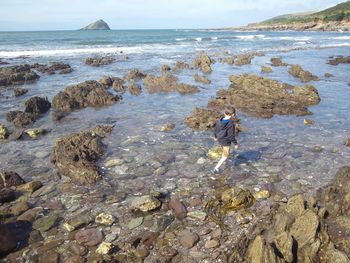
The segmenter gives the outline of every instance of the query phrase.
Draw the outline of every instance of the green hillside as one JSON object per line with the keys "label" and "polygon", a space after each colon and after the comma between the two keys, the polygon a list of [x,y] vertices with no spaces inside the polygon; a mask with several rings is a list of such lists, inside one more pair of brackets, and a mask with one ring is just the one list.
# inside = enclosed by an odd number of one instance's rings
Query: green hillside
{"label": "green hillside", "polygon": [[345,20],[350,21],[350,0],[339,4],[333,7],[317,12],[309,12],[305,13],[289,14],[276,17],[267,20],[258,24],[265,25],[280,24],[301,23],[305,23],[315,21],[322,21],[326,22],[331,21],[343,21]]}

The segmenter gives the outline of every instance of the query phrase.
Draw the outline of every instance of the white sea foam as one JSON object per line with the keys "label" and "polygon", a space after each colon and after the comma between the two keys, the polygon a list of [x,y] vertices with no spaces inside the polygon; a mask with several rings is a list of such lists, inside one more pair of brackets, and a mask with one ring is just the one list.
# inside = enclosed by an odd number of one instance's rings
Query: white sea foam
{"label": "white sea foam", "polygon": [[202,39],[201,37],[198,37],[194,39],[199,42],[203,40]]}
{"label": "white sea foam", "polygon": [[313,39],[310,37],[279,37],[280,40],[284,40],[299,41],[307,41]]}
{"label": "white sea foam", "polygon": [[340,36],[338,37],[330,38],[328,39],[341,40],[350,40],[350,36]]}
{"label": "white sea foam", "polygon": [[218,37],[211,37],[212,40],[218,40]]}
{"label": "white sea foam", "polygon": [[182,41],[186,40],[186,38],[176,38],[176,41]]}
{"label": "white sea foam", "polygon": [[262,39],[266,36],[264,35],[260,34],[257,34],[253,35],[240,35],[236,36],[236,38],[244,40],[260,39]]}

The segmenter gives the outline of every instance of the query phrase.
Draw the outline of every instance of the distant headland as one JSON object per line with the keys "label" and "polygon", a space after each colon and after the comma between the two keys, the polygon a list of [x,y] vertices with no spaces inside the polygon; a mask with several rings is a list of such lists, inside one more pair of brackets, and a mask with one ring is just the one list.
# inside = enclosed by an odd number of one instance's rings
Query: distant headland
{"label": "distant headland", "polygon": [[103,20],[101,19],[97,21],[92,23],[81,29],[79,30],[110,30],[110,29],[109,25]]}

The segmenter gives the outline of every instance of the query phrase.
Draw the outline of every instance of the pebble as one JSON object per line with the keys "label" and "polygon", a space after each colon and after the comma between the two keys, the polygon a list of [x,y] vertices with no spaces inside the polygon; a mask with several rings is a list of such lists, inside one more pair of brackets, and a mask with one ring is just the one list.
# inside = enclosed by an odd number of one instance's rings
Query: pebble
{"label": "pebble", "polygon": [[111,226],[115,221],[115,220],[114,216],[109,214],[103,213],[102,213],[97,216],[96,215],[95,222],[102,225]]}
{"label": "pebble", "polygon": [[205,212],[201,211],[190,211],[192,212],[188,212],[187,215],[189,218],[197,220],[204,221],[206,219],[207,215]]}
{"label": "pebble", "polygon": [[189,249],[193,247],[199,240],[199,236],[195,233],[190,232],[188,233],[187,233],[180,238],[180,243],[184,248],[188,248]]}
{"label": "pebble", "polygon": [[98,247],[96,250],[96,253],[103,255],[104,255],[108,254],[111,250],[113,246],[113,244],[108,242],[102,242]]}
{"label": "pebble", "polygon": [[218,241],[214,239],[212,240],[208,240],[205,244],[205,248],[211,249],[212,248],[218,247],[219,245],[219,241]]}
{"label": "pebble", "polygon": [[129,223],[128,222],[128,227],[130,230],[136,228],[142,224],[144,219],[143,217],[137,217],[139,218],[135,218],[131,219]]}

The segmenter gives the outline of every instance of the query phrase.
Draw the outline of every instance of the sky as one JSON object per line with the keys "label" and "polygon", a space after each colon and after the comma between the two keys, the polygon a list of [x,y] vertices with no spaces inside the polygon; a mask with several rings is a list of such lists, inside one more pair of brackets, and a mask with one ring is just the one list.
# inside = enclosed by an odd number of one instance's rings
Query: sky
{"label": "sky", "polygon": [[101,19],[107,22],[112,29],[151,29],[214,28],[245,25],[249,23],[261,21],[276,16],[290,13],[322,10],[344,1],[333,0],[236,0],[113,0],[0,0],[0,31],[53,30],[73,30],[81,28],[96,20]]}

